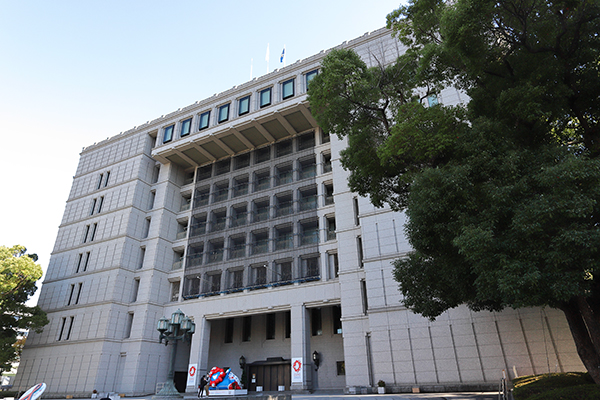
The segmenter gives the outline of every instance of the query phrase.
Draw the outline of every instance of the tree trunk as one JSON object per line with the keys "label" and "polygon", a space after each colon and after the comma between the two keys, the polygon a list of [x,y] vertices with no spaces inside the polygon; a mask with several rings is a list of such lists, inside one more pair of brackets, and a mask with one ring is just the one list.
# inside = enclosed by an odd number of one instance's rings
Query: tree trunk
{"label": "tree trunk", "polygon": [[600,385],[600,354],[596,351],[596,347],[593,340],[600,341],[600,337],[595,337],[591,335],[587,325],[582,314],[590,311],[588,310],[580,310],[581,302],[573,299],[567,303],[563,304],[560,308],[565,315],[580,358],[590,375],[596,384]]}

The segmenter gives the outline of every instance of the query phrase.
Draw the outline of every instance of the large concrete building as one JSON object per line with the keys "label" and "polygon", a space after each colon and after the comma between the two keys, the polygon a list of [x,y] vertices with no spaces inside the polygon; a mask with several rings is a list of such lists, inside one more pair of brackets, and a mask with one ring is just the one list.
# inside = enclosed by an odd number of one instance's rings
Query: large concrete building
{"label": "large concrete building", "polygon": [[[165,381],[169,367],[169,349],[158,343],[157,320],[180,309],[195,320],[196,331],[191,342],[179,346],[176,358],[175,379],[180,390],[185,390],[188,366],[195,363],[202,374],[213,366],[229,367],[241,377],[240,356],[245,356],[248,390],[279,390],[344,389],[349,392],[369,390],[382,379],[390,390],[496,387],[504,369],[510,376],[582,369],[564,318],[555,310],[525,309],[495,313],[474,313],[465,308],[453,309],[432,322],[404,309],[390,263],[410,251],[403,229],[404,214],[372,206],[368,200],[348,191],[347,174],[340,166],[339,155],[346,143],[321,130],[311,115],[306,90],[327,51],[297,62],[83,149],[39,299],[50,320],[42,334],[30,333],[14,386],[22,390],[40,381],[48,384],[46,396],[87,396],[94,390],[132,395],[155,393],[156,386]],[[384,28],[339,46],[353,49],[369,64],[392,62],[404,49]],[[448,104],[461,102],[460,92],[449,88],[436,96],[439,102]],[[292,360],[303,362],[292,380]],[[315,351],[320,356],[318,370],[311,357]]]}

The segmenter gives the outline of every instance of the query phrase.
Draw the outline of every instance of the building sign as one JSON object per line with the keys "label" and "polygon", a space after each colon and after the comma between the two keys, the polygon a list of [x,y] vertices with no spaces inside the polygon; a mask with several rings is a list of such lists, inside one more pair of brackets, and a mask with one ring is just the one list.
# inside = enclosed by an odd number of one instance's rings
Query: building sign
{"label": "building sign", "polygon": [[302,383],[303,381],[303,358],[301,357],[299,358],[292,358],[292,377],[291,382],[294,383]]}
{"label": "building sign", "polygon": [[187,383],[186,386],[191,386],[195,387],[196,385],[197,368],[197,364],[189,364],[188,371],[187,379]]}

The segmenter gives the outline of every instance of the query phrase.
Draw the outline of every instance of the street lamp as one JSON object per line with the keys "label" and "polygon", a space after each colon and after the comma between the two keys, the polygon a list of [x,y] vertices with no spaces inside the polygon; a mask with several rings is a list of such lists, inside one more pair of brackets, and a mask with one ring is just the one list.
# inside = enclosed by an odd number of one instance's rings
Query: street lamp
{"label": "street lamp", "polygon": [[170,368],[167,377],[167,381],[161,390],[157,394],[157,396],[164,396],[183,397],[176,389],[174,385],[174,372],[175,358],[177,350],[177,343],[179,340],[184,341],[191,341],[191,337],[195,330],[195,324],[191,318],[185,316],[185,314],[179,309],[171,315],[171,319],[164,317],[160,318],[158,322],[157,329],[160,333],[159,340],[159,344],[165,339],[165,347],[171,341],[173,342],[171,350]]}
{"label": "street lamp", "polygon": [[315,350],[312,354],[313,364],[314,362],[315,367],[315,371],[317,371],[319,367],[320,361],[320,354]]}

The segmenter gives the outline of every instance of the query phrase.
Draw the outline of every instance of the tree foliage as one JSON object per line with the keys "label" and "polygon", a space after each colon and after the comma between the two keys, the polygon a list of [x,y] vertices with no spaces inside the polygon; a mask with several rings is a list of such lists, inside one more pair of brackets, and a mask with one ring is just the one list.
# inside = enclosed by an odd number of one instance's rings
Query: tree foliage
{"label": "tree foliage", "polygon": [[17,246],[10,247],[0,246],[0,308],[2,313],[0,317],[0,370],[10,370],[12,362],[17,360],[22,348],[21,337],[26,330],[33,329],[39,332],[48,322],[45,312],[37,306],[31,308],[24,303],[36,292],[35,282],[42,277],[42,268],[36,264],[37,258],[36,254],[28,255],[24,246]]}
{"label": "tree foliage", "polygon": [[[600,202],[600,1],[484,0],[415,0],[388,15],[388,25],[406,47],[406,53],[390,66],[371,68],[361,67],[339,74],[352,58],[332,51],[309,91],[312,110],[322,127],[348,138],[349,148],[343,153],[342,164],[351,171],[350,186],[378,206],[388,203],[395,209],[405,209],[408,219],[406,231],[413,250],[408,257],[395,261],[395,273],[407,307],[432,319],[449,309],[466,303],[472,310],[501,310],[506,307],[550,306],[564,311],[581,359],[595,381],[600,384]],[[445,106],[423,107],[418,97],[445,86],[456,86],[471,97],[466,109]],[[367,105],[385,106],[386,125],[372,119],[356,119]],[[378,87],[383,71],[403,71],[388,80],[407,79]]]}

